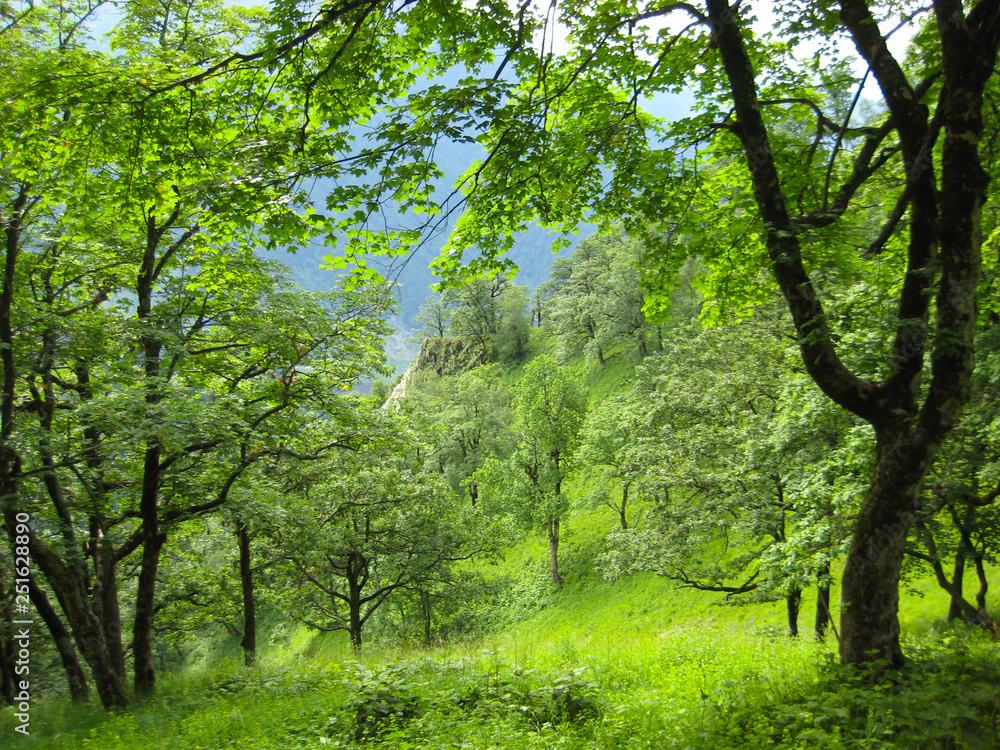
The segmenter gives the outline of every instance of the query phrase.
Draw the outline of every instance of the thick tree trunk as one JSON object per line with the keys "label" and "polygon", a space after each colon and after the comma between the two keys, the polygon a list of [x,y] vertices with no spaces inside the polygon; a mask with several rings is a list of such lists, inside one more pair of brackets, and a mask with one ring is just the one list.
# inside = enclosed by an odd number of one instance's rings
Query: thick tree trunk
{"label": "thick tree trunk", "polygon": [[156,677],[153,648],[153,635],[152,628],[155,610],[155,595],[156,579],[161,550],[166,540],[166,534],[157,533],[146,538],[143,549],[136,596],[136,612],[133,629],[134,683],[137,698],[149,697],[155,693]]}
{"label": "thick tree trunk", "polygon": [[801,599],[801,589],[795,588],[786,595],[786,606],[789,637],[797,637],[799,634],[798,625],[798,621]]}
{"label": "thick tree trunk", "polygon": [[359,651],[362,646],[362,631],[363,623],[361,615],[361,610],[360,595],[356,597],[352,596],[349,605],[349,635],[352,646],[355,651]]}
{"label": "thick tree trunk", "polygon": [[[16,374],[14,350],[15,344],[11,319],[17,259],[19,254],[22,213],[28,201],[27,186],[22,186],[20,194],[7,213],[0,215],[3,224],[5,253],[2,286],[0,290],[0,363],[2,367],[2,383],[0,387],[0,495],[9,506],[4,517],[13,543],[14,517],[13,501],[18,497],[18,476],[21,468],[21,457],[10,444],[15,428]],[[2,691],[9,704],[13,702],[13,631],[10,622],[14,598],[14,591],[12,587],[4,611],[3,631],[0,635],[0,676],[3,684]],[[7,587],[6,581],[0,581],[0,585]]]}
{"label": "thick tree trunk", "polygon": [[[72,634],[80,653],[89,666],[102,704],[107,709],[125,708],[130,701],[123,681],[116,672],[109,654],[101,622],[91,606],[86,588],[78,570],[71,567],[30,531],[28,544],[31,558],[45,576],[57,598],[71,628]],[[4,516],[9,531],[16,527],[16,514],[9,509]]]}
{"label": "thick tree trunk", "polygon": [[559,516],[549,519],[548,532],[550,556],[550,571],[553,582],[557,584],[563,584],[564,580],[559,572],[558,564],[559,531],[560,523]]}
{"label": "thick tree trunk", "polygon": [[[128,707],[129,699],[123,680],[119,677],[107,648],[107,643],[101,622],[93,610],[84,587],[74,571],[32,534],[29,543],[32,558],[43,573],[57,598],[70,626],[78,649],[90,668],[103,707],[108,710]],[[8,514],[8,525],[13,521],[13,513]]]}
{"label": "thick tree trunk", "polygon": [[118,595],[116,563],[111,563],[108,573],[108,584],[102,593],[102,616],[103,628],[111,661],[120,678],[124,681],[126,677],[125,651],[123,641],[123,627]]}
{"label": "thick tree trunk", "polygon": [[[103,624],[109,654],[120,679],[126,680],[125,654],[122,639],[123,631],[117,580],[119,557],[118,552],[108,538],[108,525],[103,513],[97,511],[89,518],[90,532],[87,547],[93,560],[94,578],[92,599],[95,611]],[[108,489],[105,480],[104,456],[101,431],[93,422],[87,422],[84,431],[87,467],[95,478],[92,490],[95,497],[106,501]],[[89,367],[81,365],[75,369],[82,399],[88,401],[93,399]],[[103,503],[95,502],[95,510]]]}
{"label": "thick tree trunk", "polygon": [[825,566],[818,573],[817,594],[817,599],[814,626],[814,632],[817,639],[824,640],[830,621],[830,598],[831,592],[829,582],[825,581],[829,573],[829,567]]}
{"label": "thick tree trunk", "polygon": [[842,580],[842,594],[840,655],[843,663],[860,663],[883,659],[893,670],[903,664],[903,657],[899,642],[898,601],[898,586],[907,533],[913,521],[920,485],[934,447],[919,436],[913,437],[914,428],[908,419],[876,430],[875,465],[869,489],[858,514]]}
{"label": "thick tree trunk", "polygon": [[348,584],[349,633],[352,646],[355,651],[360,651],[362,644],[362,630],[364,622],[362,615],[362,606],[363,590],[367,580],[367,561],[355,551],[348,556],[347,566],[345,572]]}
{"label": "thick tree trunk", "polygon": [[15,343],[11,318],[17,262],[20,249],[20,235],[23,212],[28,204],[28,186],[22,186],[18,197],[5,215],[1,216],[4,227],[5,252],[2,287],[0,291],[0,361],[3,377],[0,389],[0,438],[4,452],[3,469],[7,481],[13,481],[13,469],[19,458],[8,444],[13,435],[15,426],[14,420],[16,391]]}
{"label": "thick tree trunk", "polygon": [[989,614],[986,607],[986,597],[988,590],[988,581],[985,573],[982,554],[977,554],[973,557],[979,585],[976,595],[976,601],[979,614],[979,622],[985,627],[995,629],[995,624]]}
{"label": "thick tree trunk", "polygon": [[126,680],[125,654],[122,639],[122,622],[117,581],[117,562],[114,549],[109,545],[101,543],[94,557],[97,570],[97,584],[94,590],[94,604],[103,627],[108,652],[114,667],[121,680]]}
{"label": "thick tree trunk", "polygon": [[89,689],[85,675],[78,658],[71,635],[45,593],[37,584],[33,576],[29,576],[29,597],[48,629],[56,646],[67,680],[72,702],[89,702]]}
{"label": "thick tree trunk", "polygon": [[[136,611],[133,628],[134,684],[137,699],[155,693],[155,666],[153,656],[152,624],[155,612],[155,598],[156,580],[160,554],[167,535],[160,531],[159,504],[162,444],[158,436],[154,435],[147,440],[144,455],[141,492],[139,503],[143,548],[136,597]],[[136,317],[146,328],[141,339],[146,394],[145,398],[150,417],[155,420],[154,411],[162,399],[160,378],[162,345],[150,323],[153,307],[153,288],[166,256],[157,261],[157,249],[162,238],[178,218],[179,205],[168,220],[157,226],[156,215],[148,213],[146,244],[136,283],[137,302]]]}
{"label": "thick tree trunk", "polygon": [[243,634],[241,645],[244,651],[245,665],[249,667],[256,666],[256,616],[253,574],[251,564],[251,551],[248,530],[243,520],[237,520],[237,536],[239,548],[239,562],[243,604],[244,619]]}

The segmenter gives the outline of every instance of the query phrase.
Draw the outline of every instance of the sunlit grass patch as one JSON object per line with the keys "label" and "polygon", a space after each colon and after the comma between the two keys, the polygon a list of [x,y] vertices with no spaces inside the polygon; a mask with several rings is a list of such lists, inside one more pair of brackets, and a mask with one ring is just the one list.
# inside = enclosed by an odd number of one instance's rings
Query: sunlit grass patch
{"label": "sunlit grass patch", "polygon": [[[158,696],[121,715],[59,703],[39,707],[34,719],[35,735],[14,748],[167,748],[183,750],[246,747],[267,750],[298,748],[510,748],[832,748],[990,748],[1000,741],[1000,654],[996,640],[964,627],[946,627],[907,641],[912,663],[899,673],[874,685],[852,669],[836,666],[832,644],[765,634],[719,622],[692,625],[612,643],[582,647],[567,639],[554,647],[532,648],[509,641],[492,648],[461,646],[395,655],[370,652],[354,660],[301,663],[294,668],[249,670],[233,665],[185,679],[164,679]],[[5,718],[0,731],[10,732],[10,722]]]}

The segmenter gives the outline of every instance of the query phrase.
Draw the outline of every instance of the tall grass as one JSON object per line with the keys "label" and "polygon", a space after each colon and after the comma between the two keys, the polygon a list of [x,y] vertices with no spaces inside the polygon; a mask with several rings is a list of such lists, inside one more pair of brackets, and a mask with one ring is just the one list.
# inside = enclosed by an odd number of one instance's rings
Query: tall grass
{"label": "tall grass", "polygon": [[597,748],[620,749],[777,747],[782,748],[992,748],[1000,741],[1000,655],[994,640],[960,628],[929,631],[907,643],[913,662],[899,677],[873,684],[852,670],[833,666],[830,645],[757,633],[728,624],[701,624],[584,646],[569,639],[542,647],[513,636],[491,648],[468,646],[389,654],[375,650],[355,658],[313,659],[249,670],[230,664],[202,674],[163,680],[158,697],[121,716],[59,702],[34,707],[31,738],[19,739],[6,715],[0,724],[0,737],[14,737],[12,748],[169,748],[173,750],[244,747],[264,750],[367,747],[446,749],[483,748]]}

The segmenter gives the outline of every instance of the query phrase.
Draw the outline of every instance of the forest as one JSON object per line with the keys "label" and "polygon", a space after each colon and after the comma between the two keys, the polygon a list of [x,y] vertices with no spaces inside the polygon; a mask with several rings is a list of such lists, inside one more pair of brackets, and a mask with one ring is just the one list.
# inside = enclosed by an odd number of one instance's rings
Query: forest
{"label": "forest", "polygon": [[[0,297],[0,746],[16,748],[723,748],[1000,748],[1000,622],[995,619],[1000,537],[1000,206],[993,183],[1000,142],[1000,0],[785,1],[275,0],[265,7],[206,0],[0,0],[0,220],[5,242]],[[393,378],[385,344],[416,294],[412,364]],[[559,256],[537,253],[541,236]]]}

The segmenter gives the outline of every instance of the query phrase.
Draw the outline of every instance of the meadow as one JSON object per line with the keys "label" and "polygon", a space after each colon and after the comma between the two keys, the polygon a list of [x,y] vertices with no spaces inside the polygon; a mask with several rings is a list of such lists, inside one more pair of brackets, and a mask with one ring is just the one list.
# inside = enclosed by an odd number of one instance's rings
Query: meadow
{"label": "meadow", "polygon": [[[391,647],[389,639],[376,639],[355,654],[342,634],[317,634],[304,628],[273,627],[256,669],[248,669],[214,651],[192,656],[186,669],[163,677],[155,697],[120,715],[58,699],[34,706],[30,738],[14,736],[10,715],[0,717],[0,736],[15,737],[11,748],[215,750],[229,747],[268,750],[377,747],[432,750],[736,748],[994,748],[1000,746],[1000,648],[994,638],[963,625],[942,623],[947,601],[928,579],[905,585],[902,624],[909,664],[878,682],[835,662],[835,635],[817,643],[807,624],[812,602],[803,600],[802,636],[793,640],[784,635],[782,602],[726,606],[710,594],[677,588],[673,582],[646,573],[608,582],[589,568],[597,538],[607,518],[598,512],[581,514],[566,542],[564,587],[541,587],[524,618],[492,633],[428,647]],[[538,541],[516,546],[499,566],[497,572],[533,566],[544,558],[545,546]]]}

